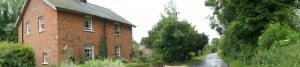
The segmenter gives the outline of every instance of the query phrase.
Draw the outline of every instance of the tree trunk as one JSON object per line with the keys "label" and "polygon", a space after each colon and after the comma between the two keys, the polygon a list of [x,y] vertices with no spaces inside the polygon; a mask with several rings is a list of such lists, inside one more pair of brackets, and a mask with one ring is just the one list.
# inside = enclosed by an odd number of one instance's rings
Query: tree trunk
{"label": "tree trunk", "polygon": [[197,50],[196,52],[195,50],[195,56],[198,56],[199,55]]}

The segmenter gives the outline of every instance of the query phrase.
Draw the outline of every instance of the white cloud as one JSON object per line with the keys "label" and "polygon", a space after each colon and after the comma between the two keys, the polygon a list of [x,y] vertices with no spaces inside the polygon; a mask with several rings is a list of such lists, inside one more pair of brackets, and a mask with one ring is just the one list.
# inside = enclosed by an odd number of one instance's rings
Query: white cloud
{"label": "white cloud", "polygon": [[[138,42],[140,41],[142,37],[144,37],[148,36],[148,31],[152,29],[152,28],[159,20],[161,18],[160,15],[163,11],[164,7],[164,5],[168,3],[168,0],[88,0],[88,2],[102,6],[110,9],[123,17],[129,21],[137,26],[136,28],[133,28],[133,39],[137,41]],[[204,2],[206,0],[175,0],[178,11],[180,12],[179,17],[180,19],[184,19],[196,26],[196,28],[200,33],[203,32],[208,35],[210,39],[211,38],[219,37],[217,32],[213,30],[209,27],[209,20],[205,18],[210,14],[212,13],[212,11],[209,7],[205,7]]]}

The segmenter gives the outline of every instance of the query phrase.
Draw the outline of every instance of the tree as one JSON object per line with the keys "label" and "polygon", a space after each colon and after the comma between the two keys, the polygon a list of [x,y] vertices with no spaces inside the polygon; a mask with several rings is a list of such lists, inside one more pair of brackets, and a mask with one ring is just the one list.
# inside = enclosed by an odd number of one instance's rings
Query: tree
{"label": "tree", "polygon": [[219,40],[219,38],[213,38],[211,44],[213,45],[217,45],[217,44]]}
{"label": "tree", "polygon": [[1,15],[0,20],[1,24],[0,25],[0,41],[4,41],[17,42],[17,37],[18,37],[17,33],[17,29],[15,25],[15,22],[17,18],[20,13],[21,8],[23,4],[24,0],[1,0],[0,3],[0,17]]}
{"label": "tree", "polygon": [[[224,31],[218,32],[222,33],[224,40],[222,44],[223,45],[222,49],[223,53],[225,56],[229,56],[233,58],[236,58],[243,57],[244,60],[250,59],[251,57],[254,53],[252,53],[254,49],[258,47],[257,41],[258,41],[259,36],[261,36],[263,31],[266,29],[267,25],[271,23],[273,21],[278,22],[281,24],[285,24],[291,28],[295,28],[299,23],[300,22],[294,18],[298,17],[295,14],[295,9],[299,9],[299,4],[298,0],[245,0],[206,0],[206,6],[207,6],[211,7],[214,11],[214,16],[212,16],[216,21],[212,22],[212,26],[223,28]],[[244,57],[244,53],[248,53],[250,55],[245,55],[245,57]],[[276,20],[279,19],[281,20]],[[213,25],[216,24],[218,25]]]}
{"label": "tree", "polygon": [[190,58],[191,57],[189,53],[193,51],[193,52],[197,52],[197,51],[202,49],[204,44],[206,44],[208,39],[206,35],[204,34],[199,34],[197,33],[199,32],[195,31],[195,27],[190,24],[186,21],[185,20],[179,21],[177,17],[178,12],[174,3],[172,2],[174,1],[170,1],[170,3],[166,6],[165,10],[165,14],[162,14],[162,18],[153,29],[149,31],[149,37],[145,38],[141,41],[147,45],[153,46],[152,47],[158,54],[162,55],[162,60],[166,61],[167,62],[176,62],[181,61],[181,62]]}
{"label": "tree", "polygon": [[176,6],[172,0],[171,0],[167,6],[166,4],[164,11],[165,11],[165,15],[163,14],[161,14],[162,19],[154,26],[155,27],[151,29],[153,30],[148,31],[148,35],[150,36],[146,37],[142,38],[142,39],[141,43],[145,44],[145,46],[149,48],[153,48],[154,41],[158,39],[158,35],[162,28],[166,25],[170,23],[169,20],[175,19],[176,21],[177,19],[177,14],[180,13],[176,10]]}
{"label": "tree", "polygon": [[208,36],[203,33],[200,34],[195,31],[195,34],[194,35],[190,35],[191,40],[190,38],[190,40],[191,46],[189,47],[192,53],[193,51],[197,57],[198,56],[199,56],[198,52],[199,50],[203,50],[204,47],[207,43],[208,45]]}
{"label": "tree", "polygon": [[182,61],[189,59],[190,46],[192,46],[189,39],[190,35],[193,34],[194,30],[190,24],[186,22],[182,21],[177,21],[174,19],[169,21],[174,21],[167,25],[165,25],[159,33],[159,38],[154,42],[154,46],[156,51],[157,52],[163,55],[163,60],[167,62]]}

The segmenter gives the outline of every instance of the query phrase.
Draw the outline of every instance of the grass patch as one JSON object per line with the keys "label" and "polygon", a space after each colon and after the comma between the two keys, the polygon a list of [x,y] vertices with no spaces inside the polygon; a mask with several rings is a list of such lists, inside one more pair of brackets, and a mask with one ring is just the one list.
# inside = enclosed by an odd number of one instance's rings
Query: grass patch
{"label": "grass patch", "polygon": [[200,56],[194,57],[191,59],[186,61],[184,65],[189,66],[191,66],[198,63],[203,61],[206,57],[208,55],[204,54],[206,55],[202,55]]}
{"label": "grass patch", "polygon": [[[192,59],[188,60],[187,60],[183,63],[176,62],[174,63],[169,63],[166,65],[175,66],[183,66],[188,67],[201,62],[206,58],[206,55],[200,55],[202,56],[193,57]],[[161,61],[156,61],[158,62],[154,62],[142,63],[130,63],[126,64],[126,67],[161,67],[161,63],[162,64],[165,64]],[[163,66],[165,65],[162,65]]]}
{"label": "grass patch", "polygon": [[164,62],[162,61],[157,61],[155,62],[141,63],[129,63],[124,66],[128,67],[163,67],[164,66]]}
{"label": "grass patch", "polygon": [[221,56],[222,59],[231,67],[244,67],[246,65],[243,65],[243,63],[237,60],[234,60],[228,57]]}

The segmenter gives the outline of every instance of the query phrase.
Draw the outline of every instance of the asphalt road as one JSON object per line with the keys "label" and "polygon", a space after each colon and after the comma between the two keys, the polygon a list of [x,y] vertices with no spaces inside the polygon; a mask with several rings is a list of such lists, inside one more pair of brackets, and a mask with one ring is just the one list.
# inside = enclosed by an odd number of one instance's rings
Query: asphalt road
{"label": "asphalt road", "polygon": [[199,63],[192,66],[193,67],[229,67],[228,64],[227,64],[219,57],[217,53],[210,53],[212,54],[208,54],[206,59]]}

